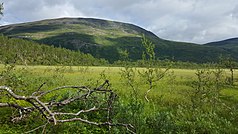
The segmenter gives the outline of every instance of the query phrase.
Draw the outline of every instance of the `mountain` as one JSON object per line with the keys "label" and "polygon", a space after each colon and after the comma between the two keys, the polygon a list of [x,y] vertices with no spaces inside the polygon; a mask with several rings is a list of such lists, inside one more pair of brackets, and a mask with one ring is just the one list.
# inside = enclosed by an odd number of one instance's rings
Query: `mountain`
{"label": "mountain", "polygon": [[237,54],[226,49],[220,47],[216,47],[209,45],[201,45],[190,43],[178,42],[165,40],[158,37],[153,33],[135,25],[126,23],[105,20],[89,18],[61,18],[57,19],[53,19],[17,24],[9,25],[0,27],[0,33],[9,37],[13,37],[22,38],[35,41],[39,43],[42,43],[55,46],[56,47],[61,47],[66,48],[72,50],[80,51],[84,53],[88,53],[92,55],[97,58],[104,58],[112,62],[119,60],[123,60],[123,56],[122,53],[126,51],[129,52],[129,60],[136,60],[141,59],[141,55],[144,50],[141,43],[142,35],[144,35],[155,44],[155,54],[157,58],[162,59],[172,59],[177,61],[206,62],[212,62],[217,61],[220,54],[227,55],[231,54],[237,56]]}
{"label": "mountain", "polygon": [[228,39],[220,41],[212,42],[205,44],[206,45],[218,47],[227,48],[231,48],[238,47],[238,38],[230,38],[232,39]]}
{"label": "mountain", "polygon": [[229,51],[231,53],[237,53],[236,56],[238,55],[238,38],[233,38],[224,40],[221,41],[213,42],[205,44],[205,45],[210,46],[221,48],[227,50],[225,51]]}

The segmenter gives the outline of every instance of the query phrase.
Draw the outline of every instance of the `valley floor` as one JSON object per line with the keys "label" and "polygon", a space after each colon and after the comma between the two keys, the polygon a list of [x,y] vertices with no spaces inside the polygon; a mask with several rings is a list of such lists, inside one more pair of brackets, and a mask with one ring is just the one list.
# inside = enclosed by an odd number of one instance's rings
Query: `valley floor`
{"label": "valley floor", "polygon": [[[204,69],[199,70],[181,69],[171,69],[164,75],[162,79],[156,80],[159,74],[163,74],[165,69],[150,70],[146,68],[103,67],[79,66],[22,66],[6,67],[3,65],[0,66],[1,78],[0,84],[9,86],[17,90],[27,91],[27,93],[35,91],[42,83],[46,82],[46,83],[42,90],[48,90],[57,87],[67,85],[83,85],[93,87],[95,87],[101,84],[106,80],[109,80],[110,84],[110,88],[118,94],[119,98],[120,107],[127,109],[128,115],[122,115],[123,110],[119,111],[115,118],[120,118],[117,120],[129,122],[135,126],[138,133],[155,133],[160,132],[165,133],[170,132],[203,133],[224,132],[224,129],[219,127],[230,128],[231,133],[238,132],[236,128],[238,117],[237,109],[238,95],[238,70],[234,71],[234,85],[227,84],[230,74],[229,70],[222,70],[218,79],[216,75],[218,71],[217,69],[212,69],[208,70]],[[0,115],[1,120],[0,123],[0,133],[12,133],[23,132],[32,128],[26,122],[20,123],[21,125],[14,124],[7,122],[9,114],[1,110]],[[85,130],[83,131],[80,126],[78,132],[90,132],[88,126],[84,126]],[[58,130],[65,129],[69,132],[73,132],[70,128],[69,129],[59,125]],[[49,129],[49,133],[57,132],[57,127]],[[145,93],[150,90],[147,95],[149,102],[145,101]],[[122,120],[125,116],[130,116],[131,120]],[[1,102],[7,102],[6,97],[0,98]],[[193,112],[197,113],[197,119],[192,117]],[[147,82],[150,77],[153,81],[151,85]],[[75,128],[74,124],[66,124],[69,126]],[[210,126],[208,127],[201,123],[205,122]],[[216,117],[223,118],[218,121],[215,118]],[[166,128],[162,122],[161,121],[168,124]],[[199,110],[193,111],[195,106]],[[101,130],[97,133],[105,132],[105,130]],[[93,129],[92,131],[96,133],[97,129]],[[155,127],[160,127],[164,129],[158,129]],[[198,77],[199,71],[201,77]],[[118,130],[113,130],[117,133],[118,133]],[[214,93],[218,96],[215,98]],[[215,102],[214,99],[220,100]],[[219,80],[219,84],[215,82]],[[224,123],[227,125],[224,127]]]}

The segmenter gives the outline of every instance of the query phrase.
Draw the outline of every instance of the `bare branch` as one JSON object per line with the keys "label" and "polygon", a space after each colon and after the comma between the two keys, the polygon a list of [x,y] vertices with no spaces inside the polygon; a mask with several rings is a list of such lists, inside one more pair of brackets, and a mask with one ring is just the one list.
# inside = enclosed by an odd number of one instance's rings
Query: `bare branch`
{"label": "bare branch", "polygon": [[32,95],[34,95],[38,93],[39,93],[40,89],[47,83],[45,81],[44,83],[40,85],[40,86],[37,90],[37,91],[32,93]]}
{"label": "bare branch", "polygon": [[149,85],[150,85],[149,89],[146,91],[145,96],[144,96],[147,102],[149,102],[149,100],[147,96],[150,91],[151,91],[152,87],[152,81],[149,81]]}
{"label": "bare branch", "polygon": [[[148,78],[147,77],[147,81],[149,84],[149,88],[146,92],[144,96],[145,100],[148,102],[149,102],[148,95],[148,93],[152,90],[153,86],[153,83],[160,80],[161,79],[165,76],[167,72],[170,68],[166,68],[163,72],[161,72],[158,74],[153,74],[155,73],[159,73],[151,68],[149,68],[147,73],[144,74],[146,74]],[[153,76],[156,75],[156,77]]]}
{"label": "bare branch", "polygon": [[72,115],[77,116],[82,113],[93,112],[91,111],[96,111],[101,110],[99,108],[95,108],[95,105],[93,108],[86,110],[80,110],[79,112],[75,113],[63,113],[59,112],[59,113],[56,112],[53,114],[58,115]]}
{"label": "bare branch", "polygon": [[[26,106],[21,106],[15,103],[0,103],[0,108],[7,107],[12,107],[19,110],[19,116],[13,118],[13,121],[19,121],[28,114],[34,111],[35,109],[46,119],[47,123],[25,133],[29,133],[35,131],[41,128],[44,130],[47,124],[52,123],[56,125],[59,123],[78,121],[92,125],[99,126],[109,126],[109,130],[111,126],[121,126],[126,128],[129,132],[134,133],[132,130],[133,126],[129,124],[113,124],[112,119],[113,103],[116,97],[116,95],[112,90],[108,89],[109,85],[110,85],[107,79],[103,84],[96,88],[91,89],[85,86],[64,86],[45,91],[39,91],[45,83],[44,83],[38,88],[36,92],[33,92],[31,96],[23,96],[15,94],[9,87],[5,86],[0,86],[0,91],[4,91],[14,99],[23,101],[27,102],[31,106],[25,107]],[[40,98],[46,95],[64,89],[75,89],[79,93],[73,97],[63,98],[63,100],[54,102],[55,101],[43,102]],[[71,104],[72,102],[81,101],[93,101],[97,102],[94,107],[82,109],[75,113],[69,112],[61,112],[60,107]],[[96,112],[100,112],[107,111],[107,122],[96,122],[84,119],[79,115],[87,113]],[[97,104],[99,101],[101,105]],[[103,102],[100,102],[101,98]]]}

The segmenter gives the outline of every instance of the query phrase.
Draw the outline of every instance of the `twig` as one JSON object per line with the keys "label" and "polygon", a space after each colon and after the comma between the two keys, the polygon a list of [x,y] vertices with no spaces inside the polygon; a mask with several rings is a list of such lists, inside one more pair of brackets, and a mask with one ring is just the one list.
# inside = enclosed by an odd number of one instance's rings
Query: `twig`
{"label": "twig", "polygon": [[36,127],[36,128],[26,132],[24,133],[27,134],[33,132],[43,127],[43,132],[45,128],[49,123],[48,121],[46,124]]}

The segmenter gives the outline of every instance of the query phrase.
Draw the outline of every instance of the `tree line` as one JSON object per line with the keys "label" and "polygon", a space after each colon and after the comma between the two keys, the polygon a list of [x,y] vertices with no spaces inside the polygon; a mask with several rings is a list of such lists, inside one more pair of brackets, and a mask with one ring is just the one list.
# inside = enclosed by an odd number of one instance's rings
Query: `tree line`
{"label": "tree line", "polygon": [[36,65],[100,65],[107,64],[107,61],[103,59],[97,59],[93,57],[93,56],[89,54],[85,54],[78,51],[73,51],[62,48],[55,48],[55,47],[37,43],[32,41],[22,40],[24,39],[11,38],[1,35],[0,38],[0,63],[3,64],[10,64],[14,63],[15,64]]}

